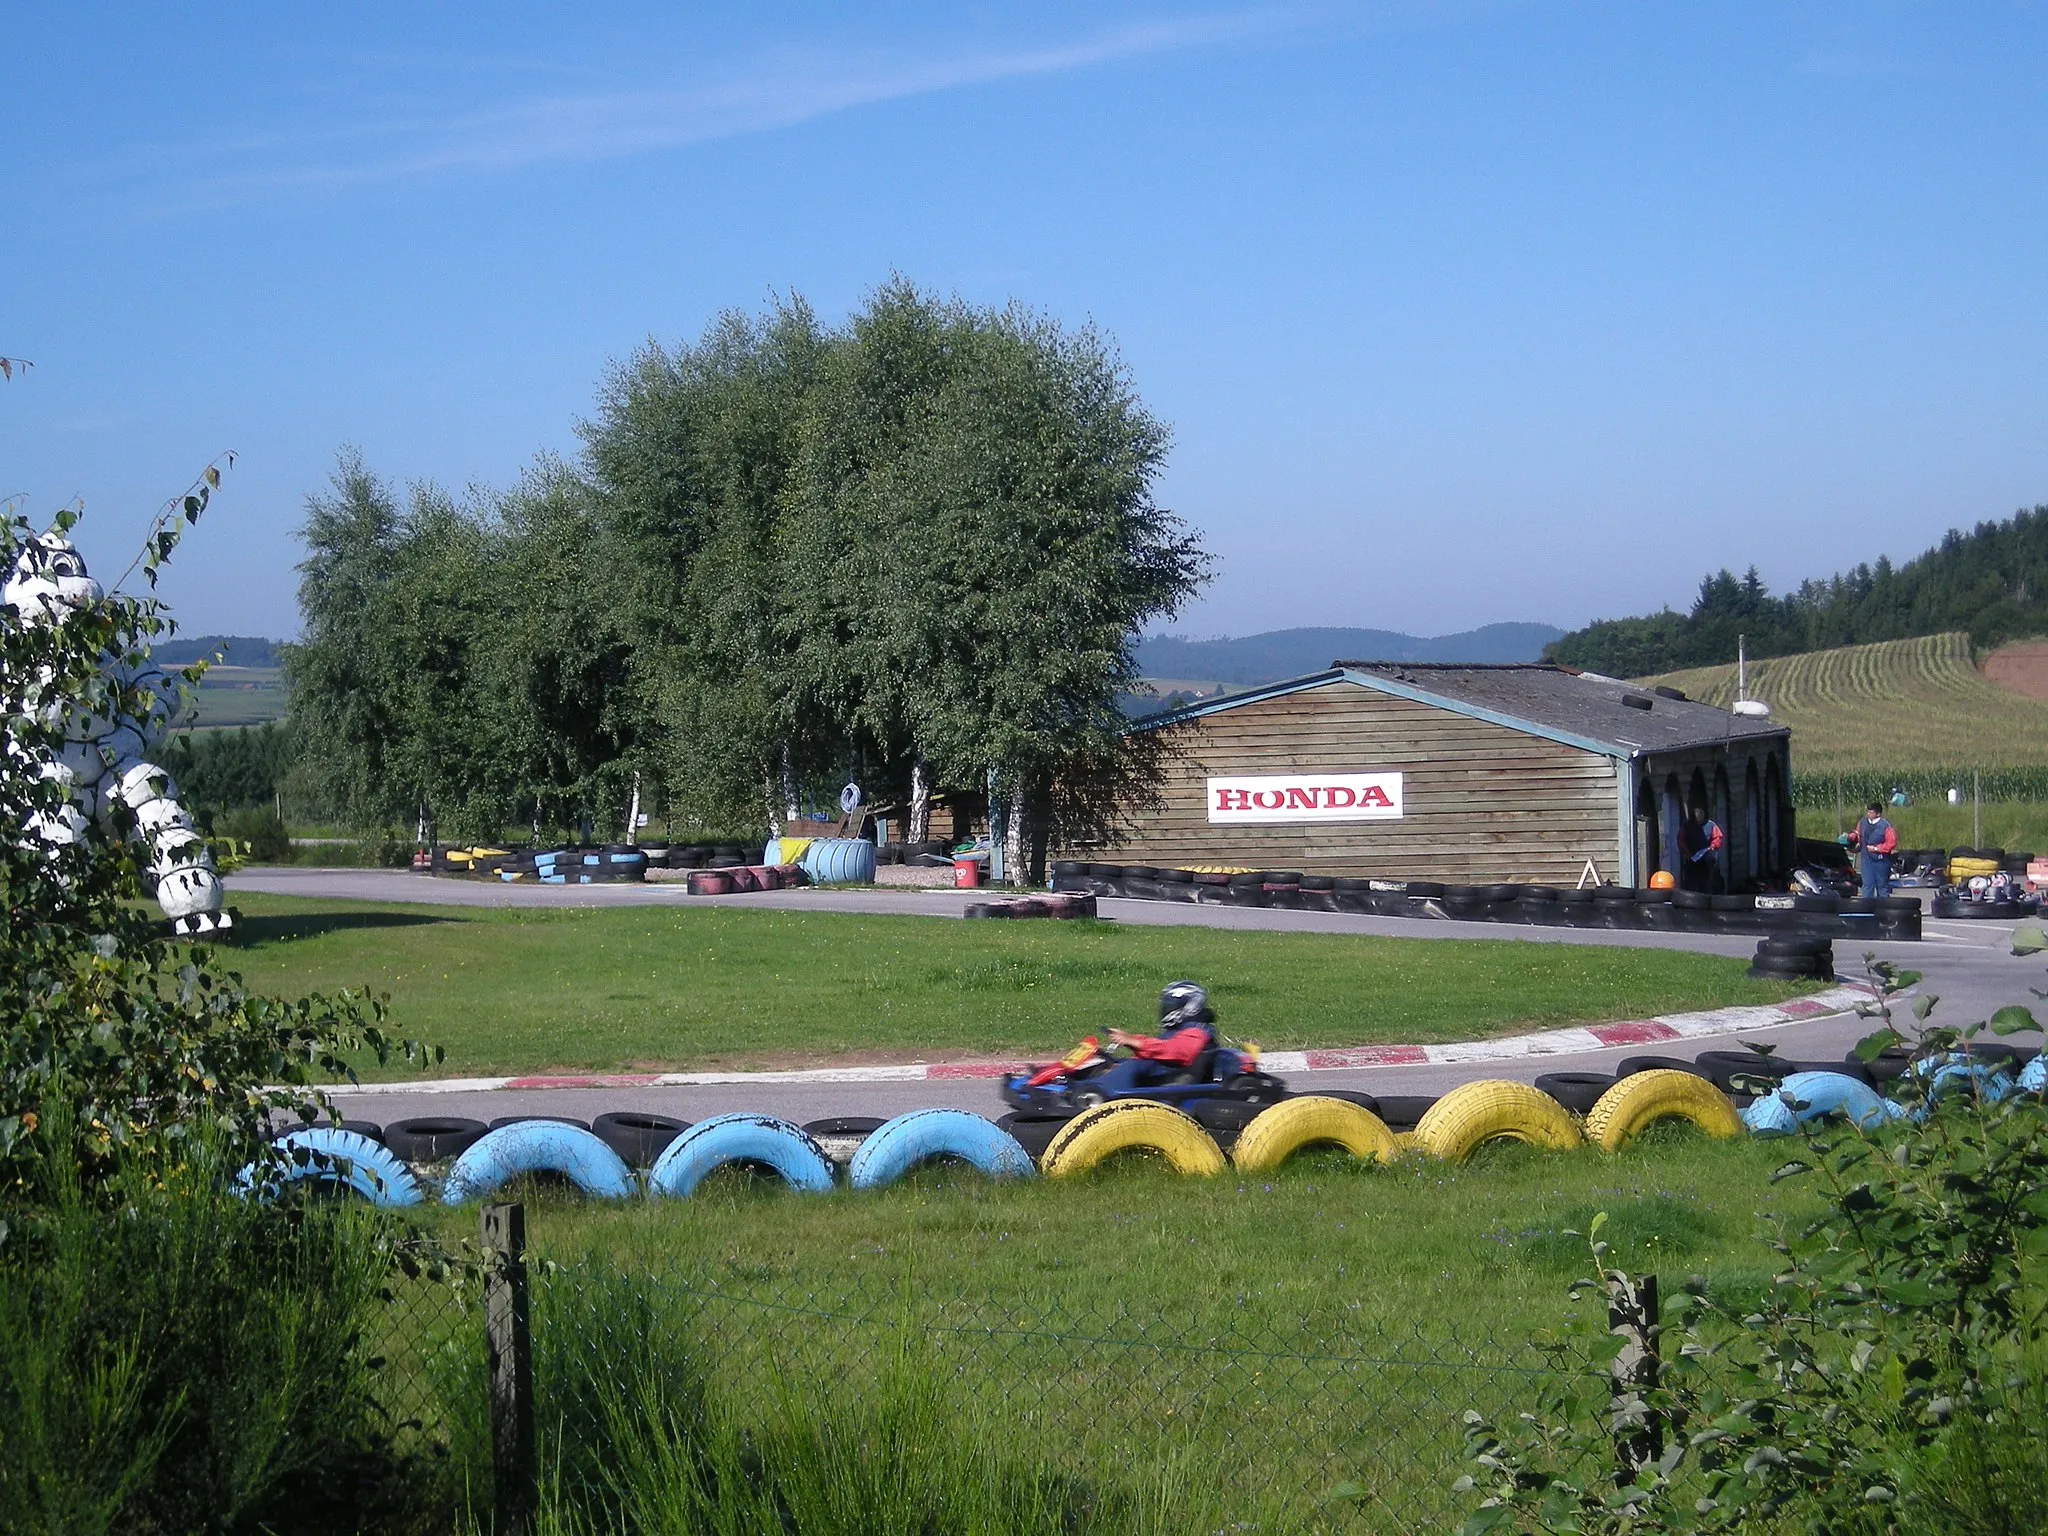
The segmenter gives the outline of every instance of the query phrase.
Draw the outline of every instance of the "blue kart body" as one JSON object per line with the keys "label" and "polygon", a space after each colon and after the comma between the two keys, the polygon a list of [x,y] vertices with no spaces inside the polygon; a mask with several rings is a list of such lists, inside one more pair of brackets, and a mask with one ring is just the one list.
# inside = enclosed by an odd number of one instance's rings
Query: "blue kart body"
{"label": "blue kart body", "polygon": [[1074,1115],[1099,1103],[1128,1098],[1160,1102],[1190,1112],[1219,1101],[1242,1106],[1264,1106],[1289,1096],[1284,1082],[1258,1069],[1252,1058],[1232,1049],[1213,1047],[1205,1051],[1186,1069],[1160,1067],[1147,1082],[1120,1088],[1115,1080],[1104,1081],[1120,1060],[1103,1055],[1034,1087],[1029,1083],[1034,1072],[1012,1073],[1003,1078],[1000,1092],[1004,1101],[1023,1118],[1054,1118]]}

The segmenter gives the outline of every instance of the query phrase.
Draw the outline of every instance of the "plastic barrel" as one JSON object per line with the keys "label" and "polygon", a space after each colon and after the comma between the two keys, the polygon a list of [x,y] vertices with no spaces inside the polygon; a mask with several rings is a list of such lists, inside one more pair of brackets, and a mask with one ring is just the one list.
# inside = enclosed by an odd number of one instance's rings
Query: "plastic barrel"
{"label": "plastic barrel", "polygon": [[804,849],[799,863],[814,884],[872,884],[875,878],[876,862],[876,845],[864,839],[815,839]]}

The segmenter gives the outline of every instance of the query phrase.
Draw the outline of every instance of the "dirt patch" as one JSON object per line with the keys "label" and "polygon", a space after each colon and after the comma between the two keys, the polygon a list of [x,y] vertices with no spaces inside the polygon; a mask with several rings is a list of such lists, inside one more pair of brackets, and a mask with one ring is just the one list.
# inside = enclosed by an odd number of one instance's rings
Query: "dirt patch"
{"label": "dirt patch", "polygon": [[2009,643],[1997,649],[1986,660],[1982,669],[1985,679],[2004,690],[2026,698],[2048,701],[2048,638]]}

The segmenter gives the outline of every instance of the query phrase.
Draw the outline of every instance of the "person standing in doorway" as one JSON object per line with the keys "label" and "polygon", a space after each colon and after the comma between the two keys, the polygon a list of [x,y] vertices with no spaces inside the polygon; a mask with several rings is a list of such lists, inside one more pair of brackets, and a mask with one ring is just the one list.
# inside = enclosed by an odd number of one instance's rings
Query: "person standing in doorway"
{"label": "person standing in doorway", "polygon": [[1860,895],[1865,898],[1882,898],[1890,895],[1891,859],[1897,847],[1897,832],[1886,818],[1879,803],[1871,802],[1855,828],[1849,835],[1849,843],[1859,854]]}
{"label": "person standing in doorway", "polygon": [[1720,854],[1725,845],[1725,834],[1719,824],[1709,817],[1705,806],[1695,804],[1681,831],[1682,883],[1686,889],[1701,893],[1720,894],[1723,888]]}

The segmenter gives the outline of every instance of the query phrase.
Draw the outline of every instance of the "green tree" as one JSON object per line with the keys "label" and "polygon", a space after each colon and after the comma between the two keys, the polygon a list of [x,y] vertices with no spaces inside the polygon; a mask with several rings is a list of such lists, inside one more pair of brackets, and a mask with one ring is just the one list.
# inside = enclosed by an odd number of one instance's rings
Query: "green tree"
{"label": "green tree", "polygon": [[[201,1141],[230,1164],[263,1153],[273,1112],[320,1113],[313,1085],[329,1075],[350,1076],[349,1053],[387,1050],[376,1002],[352,993],[290,1001],[254,994],[208,949],[173,941],[164,924],[137,902],[145,854],[120,818],[91,824],[80,841],[52,846],[33,830],[40,819],[62,815],[67,787],[39,769],[80,717],[146,716],[147,692],[128,682],[168,623],[157,603],[116,593],[93,605],[9,618],[0,628],[0,701],[9,747],[0,762],[0,897],[8,938],[0,950],[0,1241],[6,1222],[34,1216],[53,1159],[87,1200],[114,1197],[121,1176],[163,1181],[194,1162]],[[209,475],[153,528],[143,569],[150,577],[177,540],[179,516],[196,520],[218,475]],[[0,526],[0,568],[11,568],[32,530],[18,517]]]}

